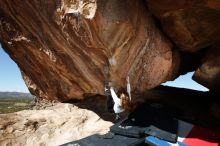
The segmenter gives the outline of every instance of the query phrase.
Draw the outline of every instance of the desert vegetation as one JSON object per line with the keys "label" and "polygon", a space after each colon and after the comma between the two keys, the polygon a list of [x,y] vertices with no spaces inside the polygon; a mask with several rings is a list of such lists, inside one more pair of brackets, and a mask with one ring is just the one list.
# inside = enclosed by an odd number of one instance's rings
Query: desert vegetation
{"label": "desert vegetation", "polygon": [[16,98],[18,97],[1,97],[0,100],[0,114],[5,113],[10,113],[19,111],[27,109],[30,109],[33,103],[34,98],[24,97]]}

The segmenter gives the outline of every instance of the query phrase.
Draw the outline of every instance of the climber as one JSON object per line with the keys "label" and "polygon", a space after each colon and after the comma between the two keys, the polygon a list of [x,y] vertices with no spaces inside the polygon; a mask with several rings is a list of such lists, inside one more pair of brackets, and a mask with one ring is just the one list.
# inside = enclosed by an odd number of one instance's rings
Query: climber
{"label": "climber", "polygon": [[111,113],[115,112],[114,111],[113,109],[114,103],[114,102],[111,95],[110,89],[111,83],[107,81],[105,83],[105,95],[107,99],[106,106],[107,104],[107,111]]}
{"label": "climber", "polygon": [[[113,108],[113,109],[116,115],[116,120],[119,120],[120,118],[119,114],[123,112],[128,109],[129,109],[129,104],[131,100],[131,88],[130,84],[129,77],[127,77],[127,91],[122,88],[118,90],[117,95],[115,92],[114,88],[109,85],[105,87],[105,91],[107,98],[107,103],[108,111],[111,111],[109,110],[112,106]],[[111,101],[113,98],[114,105],[111,105]]]}

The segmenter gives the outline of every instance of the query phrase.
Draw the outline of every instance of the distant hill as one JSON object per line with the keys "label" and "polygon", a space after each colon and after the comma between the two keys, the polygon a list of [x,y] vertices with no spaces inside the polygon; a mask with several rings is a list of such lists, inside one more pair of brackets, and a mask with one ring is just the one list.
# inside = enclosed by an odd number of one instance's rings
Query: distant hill
{"label": "distant hill", "polygon": [[29,93],[15,92],[0,92],[0,98],[8,97],[17,98],[25,97],[26,98],[34,98],[34,96],[33,95]]}

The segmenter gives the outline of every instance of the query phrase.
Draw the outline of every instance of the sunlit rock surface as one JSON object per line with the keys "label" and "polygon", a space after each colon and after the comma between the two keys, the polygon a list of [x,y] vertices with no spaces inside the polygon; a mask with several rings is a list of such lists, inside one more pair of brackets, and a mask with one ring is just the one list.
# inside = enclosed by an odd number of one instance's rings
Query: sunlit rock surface
{"label": "sunlit rock surface", "polygon": [[44,108],[46,109],[36,110],[26,110],[14,113],[8,114],[0,114],[0,145],[3,146],[13,145],[14,146],[57,146],[65,143],[83,138],[97,133],[102,134],[107,133],[112,123],[103,120],[97,115],[93,112],[85,109],[81,109],[71,104],[56,103],[52,106]]}

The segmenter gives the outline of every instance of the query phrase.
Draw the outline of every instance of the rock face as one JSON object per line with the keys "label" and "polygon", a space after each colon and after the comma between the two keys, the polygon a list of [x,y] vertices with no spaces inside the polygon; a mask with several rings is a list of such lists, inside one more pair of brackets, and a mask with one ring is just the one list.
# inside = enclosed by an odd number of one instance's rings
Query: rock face
{"label": "rock face", "polygon": [[148,0],[147,2],[150,10],[160,21],[164,30],[169,36],[181,49],[185,51],[194,52],[200,49],[214,45],[220,40],[220,35],[219,37],[220,29],[220,18],[219,20],[220,14],[220,1],[216,0],[184,0],[180,1],[170,0],[165,0],[161,2],[160,0]]}
{"label": "rock face", "polygon": [[80,109],[77,107],[70,104],[56,103],[54,106],[39,110],[27,110],[9,114],[0,114],[0,145],[3,146],[11,145],[26,146],[38,146],[42,145],[49,146],[53,145],[54,146],[60,145],[65,143],[83,138],[93,134],[103,134],[108,132],[110,127],[112,123],[103,120],[93,112],[84,109]]}
{"label": "rock face", "polygon": [[[17,2],[10,0],[0,0],[0,40],[3,47],[13,60],[17,63],[21,70],[24,79],[31,93],[41,98],[52,100],[57,100],[64,101],[72,99],[81,99],[85,93],[98,94],[103,94],[105,82],[111,81],[116,88],[125,87],[126,83],[126,77],[129,77],[133,92],[140,92],[155,87],[168,80],[175,79],[179,74],[198,69],[199,63],[202,68],[204,62],[199,61],[206,56],[201,55],[185,62],[182,55],[185,52],[198,54],[197,52],[207,47],[216,47],[215,43],[219,41],[220,23],[220,2],[215,0],[196,0],[192,1],[186,0],[181,1],[167,0],[162,2],[158,0],[149,0],[145,2],[140,0],[135,1],[127,0],[82,0],[55,0],[41,1],[37,0]],[[162,32],[159,24],[154,21],[152,14],[160,21],[164,32],[173,40],[169,40]],[[204,84],[206,78],[195,78],[198,82]],[[211,90],[212,86],[207,85]],[[175,42],[174,46],[171,41]]]}
{"label": "rock face", "polygon": [[189,52],[197,52],[198,50],[202,50],[206,47],[205,55],[200,55],[200,65],[198,68],[194,68],[196,71],[193,79],[199,83],[212,90],[219,93],[220,81],[220,54],[219,50],[220,32],[220,1],[216,0],[185,0],[181,1],[167,0],[159,1],[161,0],[149,0],[146,1],[151,12],[159,19],[164,30],[167,34],[175,43],[182,51]]}
{"label": "rock face", "polygon": [[81,1],[71,1],[67,0],[55,1],[50,0],[46,2],[37,0],[20,2],[15,2],[11,0],[4,0],[0,2],[0,39],[3,47],[20,68],[25,81],[31,93],[39,97],[52,100],[57,99],[61,101],[77,98],[82,98],[83,93],[103,94],[105,81],[111,81],[115,87],[124,87],[126,84],[126,77],[129,76],[133,91],[141,91],[145,89],[152,88],[174,77],[173,76],[174,61],[172,51],[172,45],[168,39],[164,36],[156,26],[150,14],[144,5],[143,1],[134,1],[126,0],[122,1],[114,0],[100,0],[97,2],[93,0]]}
{"label": "rock face", "polygon": [[220,86],[220,47],[214,47],[209,49],[202,61],[203,62],[201,66],[197,69],[193,77],[193,79],[197,81],[203,85],[211,89],[219,94],[220,94],[220,90],[219,92]]}

